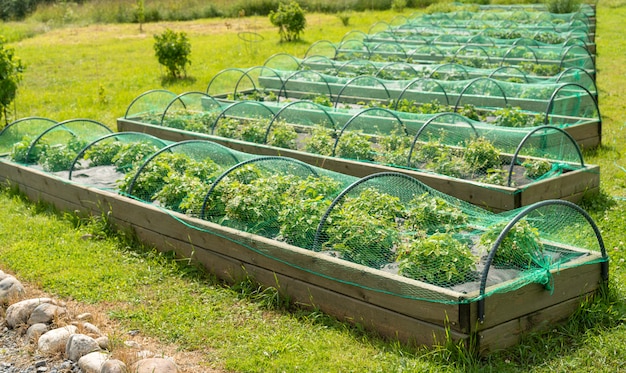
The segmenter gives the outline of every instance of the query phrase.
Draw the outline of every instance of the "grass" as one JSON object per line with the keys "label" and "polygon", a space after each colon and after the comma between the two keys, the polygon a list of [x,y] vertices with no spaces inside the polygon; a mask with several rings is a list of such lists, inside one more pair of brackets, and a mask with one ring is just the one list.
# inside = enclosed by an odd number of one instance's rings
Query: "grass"
{"label": "grass", "polygon": [[[7,190],[0,194],[0,266],[49,292],[83,302],[106,305],[111,315],[128,327],[179,345],[183,349],[208,351],[202,364],[230,371],[312,371],[423,372],[508,371],[553,372],[587,371],[612,372],[626,369],[622,356],[626,356],[625,291],[621,284],[626,283],[624,231],[626,224],[626,164],[621,153],[626,140],[623,129],[626,100],[626,55],[621,23],[626,15],[625,4],[615,1],[598,5],[598,82],[603,119],[603,147],[585,153],[587,163],[600,164],[603,194],[584,203],[600,226],[611,255],[611,287],[596,300],[585,305],[567,322],[546,333],[529,335],[520,345],[478,361],[454,345],[431,350],[405,347],[378,339],[356,326],[340,323],[320,313],[289,308],[278,292],[260,289],[247,279],[230,288],[181,261],[140,246],[129,236],[108,235],[106,220],[84,220],[72,215],[59,215],[44,205],[28,203]],[[12,117],[41,116],[62,120],[84,117],[100,121],[112,127],[133,99],[149,89],[166,88],[176,92],[205,91],[210,78],[227,67],[249,67],[259,65],[273,53],[287,52],[301,57],[312,42],[321,39],[339,40],[348,30],[366,30],[378,20],[392,20],[398,12],[366,12],[353,16],[346,27],[336,15],[310,14],[303,43],[282,44],[266,17],[145,24],[143,34],[135,24],[69,26],[48,30],[42,23],[2,24],[2,33],[14,28],[12,47],[27,66]],[[188,32],[192,46],[192,62],[185,80],[167,83],[152,51],[153,36],[167,27]],[[264,39],[251,44],[238,37],[240,32],[256,32]]]}

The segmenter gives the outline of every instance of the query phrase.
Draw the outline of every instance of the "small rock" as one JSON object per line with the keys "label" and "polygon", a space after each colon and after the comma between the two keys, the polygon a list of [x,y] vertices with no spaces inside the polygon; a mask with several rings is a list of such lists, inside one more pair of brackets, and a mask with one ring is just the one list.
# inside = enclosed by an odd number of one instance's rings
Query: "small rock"
{"label": "small rock", "polygon": [[138,352],[137,353],[137,357],[140,359],[144,359],[152,357],[154,357],[154,353],[148,350],[142,350]]}
{"label": "small rock", "polygon": [[102,334],[98,327],[88,322],[86,322],[82,325],[86,332],[96,336],[97,337],[101,336]]}
{"label": "small rock", "polygon": [[109,350],[109,338],[105,336],[103,336],[95,339],[101,349],[104,350]]}
{"label": "small rock", "polygon": [[66,344],[65,353],[67,358],[72,361],[77,361],[83,356],[89,353],[100,350],[98,343],[92,337],[82,334],[74,334],[69,337]]}
{"label": "small rock", "polygon": [[28,325],[32,325],[36,323],[41,323],[48,324],[52,322],[56,318],[66,313],[65,308],[52,304],[48,303],[44,303],[39,305],[32,311],[30,316],[28,320]]}
{"label": "small rock", "polygon": [[125,341],[124,344],[125,346],[131,348],[140,349],[141,347],[139,343],[135,341],[129,340],[127,341]]}
{"label": "small rock", "polygon": [[84,373],[100,373],[103,365],[107,361],[109,356],[103,352],[99,351],[87,354],[81,357],[78,361],[78,366],[82,371]]}
{"label": "small rock", "polygon": [[76,333],[77,327],[72,325],[68,325],[68,326],[51,330],[40,336],[38,343],[38,349],[44,354],[52,354],[64,351],[65,347],[70,336]]}
{"label": "small rock", "polygon": [[41,367],[45,367],[47,365],[47,361],[45,360],[38,360],[40,361],[36,361],[34,365],[37,368]]}
{"label": "small rock", "polygon": [[11,300],[15,300],[25,293],[25,290],[21,282],[14,277],[3,273],[4,277],[0,281],[0,304],[9,304]]}
{"label": "small rock", "polygon": [[178,373],[179,369],[174,362],[168,359],[160,358],[151,358],[137,361],[136,363],[131,366],[131,371],[135,373]]}
{"label": "small rock", "polygon": [[31,342],[36,343],[38,339],[40,336],[48,331],[48,325],[41,323],[35,323],[29,327],[26,333],[26,337],[29,342]]}
{"label": "small rock", "polygon": [[105,362],[101,369],[100,373],[126,373],[129,371],[128,370],[125,364],[121,361],[116,359],[112,359]]}
{"label": "small rock", "polygon": [[82,313],[76,316],[77,321],[78,320],[83,321],[93,321],[93,317],[91,313]]}
{"label": "small rock", "polygon": [[38,306],[44,303],[50,303],[54,304],[53,300],[49,298],[37,298],[33,299],[29,299],[18,302],[13,304],[7,308],[5,317],[6,317],[7,326],[12,329],[21,324],[26,324],[33,310]]}

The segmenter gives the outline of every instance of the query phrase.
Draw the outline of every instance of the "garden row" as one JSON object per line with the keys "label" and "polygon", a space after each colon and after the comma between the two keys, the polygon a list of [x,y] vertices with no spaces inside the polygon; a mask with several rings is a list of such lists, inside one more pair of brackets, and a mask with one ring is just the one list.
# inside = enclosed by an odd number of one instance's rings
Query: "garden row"
{"label": "garden row", "polygon": [[[516,339],[509,336],[521,320],[549,315],[546,320],[567,315],[582,295],[592,292],[608,274],[607,257],[600,233],[592,219],[576,205],[563,201],[547,201],[498,215],[441,193],[404,174],[393,172],[376,173],[360,178],[322,169],[291,158],[242,153],[203,139],[172,143],[146,134],[130,132],[112,133],[98,122],[81,119],[59,122],[42,118],[26,118],[11,124],[0,135],[2,150],[13,144],[0,162],[0,173],[5,181],[17,186],[34,198],[47,200],[62,208],[110,216],[113,222],[130,227],[143,239],[160,247],[199,260],[218,274],[231,280],[234,273],[247,273],[262,282],[277,283],[296,301],[311,305],[337,316],[362,322],[364,326],[405,341],[432,344],[446,335],[469,344],[479,341],[476,347],[485,352],[515,343]],[[70,159],[65,166],[60,159]],[[518,306],[510,307],[512,299]]]}

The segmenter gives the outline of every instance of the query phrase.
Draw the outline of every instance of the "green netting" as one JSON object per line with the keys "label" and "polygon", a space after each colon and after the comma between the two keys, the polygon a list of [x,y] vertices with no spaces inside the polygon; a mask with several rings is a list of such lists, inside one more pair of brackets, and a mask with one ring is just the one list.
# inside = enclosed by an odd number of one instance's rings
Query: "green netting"
{"label": "green netting", "polygon": [[43,132],[58,123],[58,122],[51,119],[39,117],[30,117],[17,120],[4,127],[0,133],[0,155],[5,156],[9,155],[15,145],[24,140],[31,141]]}
{"label": "green netting", "polygon": [[148,156],[165,147],[170,143],[148,134],[133,132],[125,132],[123,133],[113,133],[99,137],[82,148],[76,155],[68,168],[67,178],[85,184],[103,189],[118,190],[118,185],[125,177],[128,172],[140,166]]}
{"label": "green netting", "polygon": [[[545,116],[544,122],[564,126],[589,121],[600,122],[600,114],[596,99],[597,92],[593,92],[578,84],[561,82],[523,83],[498,80],[490,77],[484,77],[467,80],[443,80],[427,78],[418,78],[410,80],[385,80],[371,76],[363,75],[351,78],[324,74],[311,70],[284,71],[271,69],[272,74],[259,76],[256,85],[266,91],[276,92],[276,100],[292,98],[307,99],[315,99],[324,95],[337,106],[344,103],[359,103],[380,106],[385,104],[394,109],[405,111],[407,104],[417,106],[434,102],[448,106],[450,111],[458,111],[469,105],[486,110],[492,110],[509,106],[522,109],[527,112]],[[568,70],[574,75],[579,71]],[[482,119],[488,119],[488,115]]]}
{"label": "green netting", "polygon": [[[361,179],[312,166],[290,158],[272,156],[263,157],[237,152],[212,142],[197,140],[169,143],[138,133],[106,134],[84,148],[74,163],[71,181],[94,185],[89,179],[103,176],[102,167],[119,168],[108,184],[123,175],[118,183],[119,193],[158,206],[189,228],[220,235],[208,225],[197,224],[173,212],[181,213],[249,233],[240,237],[239,244],[285,265],[290,265],[314,275],[399,297],[454,304],[482,300],[497,292],[506,292],[531,283],[538,283],[551,290],[551,274],[564,268],[607,262],[607,255],[598,228],[590,217],[576,205],[563,201],[546,201],[502,214],[495,214],[431,189],[412,177],[395,172],[377,173]],[[379,282],[362,281],[337,269],[342,266],[356,269],[368,267],[369,275],[387,279]],[[290,262],[285,250],[308,250],[314,259],[309,264]],[[254,243],[257,235],[281,242],[281,249]],[[115,160],[122,158],[136,160],[115,165]],[[608,268],[605,264],[603,276],[607,275]]]}
{"label": "green netting", "polygon": [[[15,142],[11,148],[9,155],[10,159],[19,163],[36,165],[49,172],[68,171],[75,156],[88,144],[95,139],[112,132],[105,124],[89,119],[73,119],[48,125],[50,120],[32,119],[19,121],[9,130],[0,134],[0,137],[14,137],[15,133],[20,133],[19,128],[24,125],[35,124],[29,131],[22,131],[23,136],[19,142]],[[35,133],[36,128],[41,132]]]}
{"label": "green netting", "polygon": [[[492,68],[478,68],[454,63],[432,64],[414,64],[406,62],[383,62],[364,60],[354,60],[340,61],[321,56],[312,56],[298,61],[296,69],[317,71],[323,74],[350,78],[363,75],[368,75],[387,80],[409,80],[417,78],[432,78],[440,80],[468,80],[483,77],[488,77],[499,80],[521,83],[577,83],[591,92],[597,92],[595,81],[592,75],[587,71],[579,67],[553,68],[548,65],[527,64],[520,66],[503,66]],[[277,71],[294,71],[294,63],[288,64],[282,63],[282,56],[269,57],[264,65]],[[555,74],[545,75],[550,73],[550,69]]]}
{"label": "green netting", "polygon": [[[233,140],[239,140],[320,155],[434,173],[485,185],[497,185],[517,188],[510,193],[516,193],[535,182],[576,170],[588,170],[575,140],[560,127],[542,125],[546,117],[527,114],[507,107],[489,113],[492,122],[479,121],[453,112],[437,112],[442,106],[431,102],[429,109],[435,113],[405,112],[378,107],[342,109],[330,107],[307,101],[296,101],[285,104],[273,102],[239,101],[224,107],[222,111],[198,114],[203,118],[209,115],[217,117],[213,129],[203,133]],[[184,113],[180,121],[189,123],[193,127],[192,113]],[[472,116],[477,113],[474,109],[464,107],[464,114]],[[178,119],[168,118],[178,123]]]}

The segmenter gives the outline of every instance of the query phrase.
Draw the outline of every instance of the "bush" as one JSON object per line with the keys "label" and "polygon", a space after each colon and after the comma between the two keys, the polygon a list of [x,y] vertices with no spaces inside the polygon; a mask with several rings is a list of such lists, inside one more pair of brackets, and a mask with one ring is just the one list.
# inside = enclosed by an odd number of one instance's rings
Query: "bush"
{"label": "bush", "polygon": [[288,3],[281,3],[276,11],[271,11],[269,15],[270,22],[279,28],[279,34],[282,41],[294,41],[299,40],[301,34],[304,30],[306,26],[306,20],[305,13],[297,2],[292,0]]}
{"label": "bush", "polygon": [[191,52],[191,46],[185,32],[177,32],[167,29],[161,35],[154,35],[155,41],[154,47],[159,63],[167,68],[169,75],[173,78],[179,78],[186,74],[186,66],[190,64],[189,56]]}
{"label": "bush", "polygon": [[7,110],[15,98],[16,96],[18,85],[22,78],[22,73],[24,69],[20,59],[15,56],[13,48],[4,48],[5,40],[1,35],[0,37],[0,116],[4,116],[6,124],[8,125]]}
{"label": "bush", "polygon": [[549,0],[546,5],[549,11],[549,12],[562,14],[575,12],[579,9],[580,5],[580,0]]}

